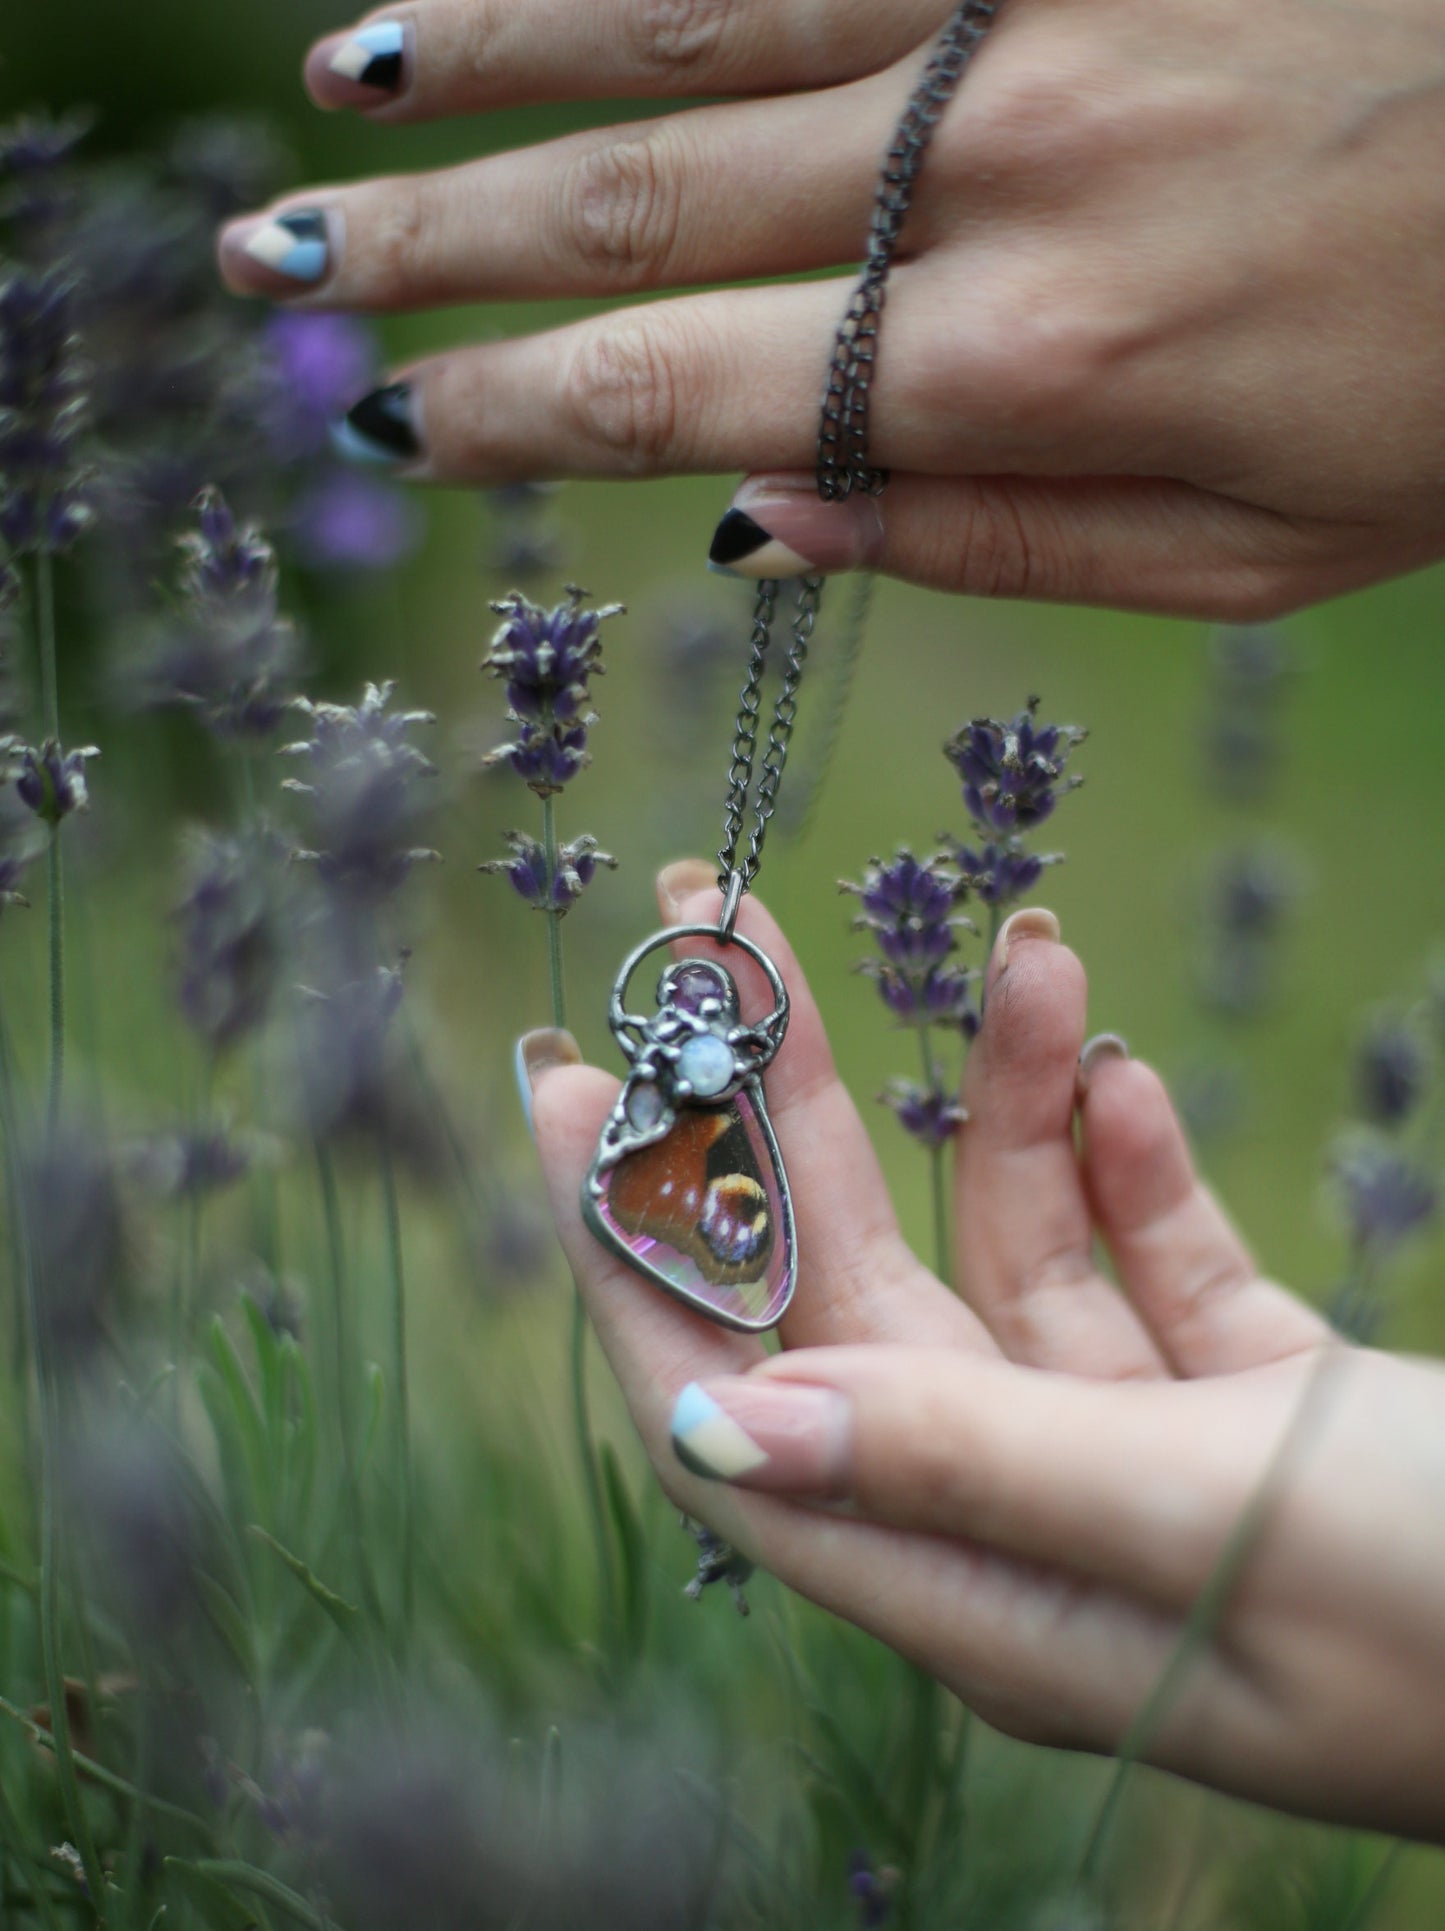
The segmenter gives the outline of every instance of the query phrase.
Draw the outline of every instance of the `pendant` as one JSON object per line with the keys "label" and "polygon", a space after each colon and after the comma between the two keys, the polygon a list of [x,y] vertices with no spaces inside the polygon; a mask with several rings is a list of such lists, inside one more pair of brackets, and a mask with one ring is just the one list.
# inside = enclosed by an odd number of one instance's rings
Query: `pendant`
{"label": "pendant", "polygon": [[755,962],[767,977],[776,1005],[756,1026],[743,1023],[733,975],[716,959],[686,958],[669,962],[658,979],[655,1013],[645,1017],[626,1011],[628,983],[647,956],[682,939],[721,936],[718,926],[674,927],[650,937],[623,961],[609,1005],[609,1024],[631,1066],[583,1186],[582,1207],[589,1228],[613,1253],[665,1291],[717,1322],[741,1331],[762,1332],[778,1324],[793,1295],[797,1262],[792,1203],[782,1160],[766,1107],[761,1075],[782,1044],[788,1020],[788,997],[779,972],[762,949],[735,932],[726,941]]}

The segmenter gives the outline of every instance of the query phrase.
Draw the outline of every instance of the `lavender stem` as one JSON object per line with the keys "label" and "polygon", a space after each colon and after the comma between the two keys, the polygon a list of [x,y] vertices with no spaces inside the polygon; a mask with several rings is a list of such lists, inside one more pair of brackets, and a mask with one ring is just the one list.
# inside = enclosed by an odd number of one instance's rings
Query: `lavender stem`
{"label": "lavender stem", "polygon": [[[953,1286],[951,1243],[948,1224],[948,1200],[947,1177],[944,1162],[945,1143],[932,1147],[930,1161],[935,1272],[944,1285]],[[918,1027],[924,1086],[926,1091],[933,1091],[939,1080],[932,1050],[931,1031],[927,1023]]]}
{"label": "lavender stem", "polygon": [[400,1211],[392,1152],[385,1128],[378,1134],[378,1156],[385,1220],[391,1294],[394,1375],[396,1384],[398,1485],[402,1519],[402,1640],[409,1638],[415,1608],[415,1512],[408,1381],[405,1280]]}
{"label": "lavender stem", "polygon": [[[555,905],[549,905],[546,915],[552,1015],[552,1025],[559,1029],[565,1029],[567,1024],[561,933],[561,914]],[[558,848],[553,797],[549,794],[541,800],[543,840],[546,858],[549,895],[554,891],[558,873]]]}
{"label": "lavender stem", "polygon": [[[65,1020],[64,969],[64,889],[63,864],[58,824],[52,824],[47,854],[48,924],[50,1000],[50,1056],[48,1114],[52,1124],[58,1114],[63,1076]],[[40,665],[45,732],[58,746],[60,737],[53,557],[43,548],[37,553],[35,569],[37,642]]]}

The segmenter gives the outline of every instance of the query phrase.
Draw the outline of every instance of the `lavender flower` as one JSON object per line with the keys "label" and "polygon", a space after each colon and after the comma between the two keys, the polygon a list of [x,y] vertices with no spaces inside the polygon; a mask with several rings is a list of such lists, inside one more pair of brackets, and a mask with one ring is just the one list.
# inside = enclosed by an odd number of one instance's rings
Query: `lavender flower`
{"label": "lavender flower", "polygon": [[989,841],[977,847],[960,844],[955,848],[954,861],[969,890],[983,903],[994,908],[1005,908],[1023,899],[1034,889],[1046,867],[1062,862],[1062,854],[1036,854],[1028,852],[1016,837],[1003,842]]}
{"label": "lavender flower", "polygon": [[401,969],[382,965],[348,979],[340,976],[350,947],[349,935],[343,933],[335,956],[327,962],[324,986],[304,988],[296,1025],[294,1063],[300,1114],[307,1134],[318,1140],[383,1137],[422,1166],[430,1163],[434,1148],[430,1123],[420,1118],[414,1096],[404,1083],[393,1036],[393,1023],[404,992]]}
{"label": "lavender flower", "polygon": [[12,770],[16,793],[27,808],[54,830],[66,816],[88,808],[89,796],[85,773],[86,762],[100,754],[96,746],[87,746],[64,752],[55,739],[47,739],[40,747],[21,745],[12,748],[11,755],[15,761]]}
{"label": "lavender flower", "polygon": [[1207,784],[1232,799],[1263,794],[1277,779],[1281,766],[1281,706],[1288,681],[1296,667],[1294,655],[1282,633],[1269,625],[1221,629],[1212,639],[1209,657],[1210,685],[1204,735]]}
{"label": "lavender flower", "polygon": [[140,701],[160,706],[179,705],[193,710],[212,733],[229,739],[271,736],[288,710],[300,653],[295,629],[278,611],[278,573],[274,550],[256,527],[238,524],[221,492],[210,486],[195,500],[196,528],[179,539],[181,558],[175,617],[139,673]]}
{"label": "lavender flower", "polygon": [[287,524],[299,561],[313,569],[381,571],[394,567],[415,549],[421,525],[414,504],[397,490],[363,475],[333,469],[319,477],[293,504]]}
{"label": "lavender flower", "polygon": [[1216,863],[1205,893],[1206,935],[1200,966],[1200,996],[1208,1006],[1235,1016],[1256,1013],[1270,997],[1275,946],[1300,889],[1299,872],[1286,853],[1268,843],[1255,843],[1224,854]]}
{"label": "lavender flower", "polygon": [[75,326],[75,287],[63,270],[16,270],[0,286],[0,533],[14,555],[68,550],[92,521],[91,472],[80,447],[86,424],[86,371]]}
{"label": "lavender flower", "polygon": [[260,1026],[268,1016],[278,988],[285,951],[286,916],[282,886],[283,845],[272,833],[258,832],[232,838],[201,834],[192,839],[184,895],[174,916],[179,932],[178,992],[182,1015],[213,1053],[223,1051]]}
{"label": "lavender flower", "polygon": [[206,1196],[235,1184],[249,1173],[253,1158],[251,1144],[217,1127],[202,1127],[148,1136],[126,1149],[126,1165],[132,1178],[143,1190],[169,1202]]}
{"label": "lavender flower", "polygon": [[722,1582],[728,1586],[738,1613],[745,1617],[751,1612],[743,1588],[754,1572],[754,1564],[703,1523],[684,1516],[683,1524],[693,1536],[697,1546],[696,1574],[682,1592],[691,1600],[698,1601],[708,1587]]}
{"label": "lavender flower", "polygon": [[72,212],[75,195],[70,165],[91,124],[89,115],[76,113],[57,119],[44,114],[25,115],[0,129],[0,217],[10,221],[22,253],[32,260],[45,260],[53,254],[56,235]]}
{"label": "lavender flower", "polygon": [[877,1868],[866,1851],[856,1850],[850,1858],[849,1877],[849,1890],[858,1907],[858,1921],[865,1931],[872,1931],[886,1923],[891,1911],[891,1895],[896,1886],[898,1873],[890,1867]]}
{"label": "lavender flower", "polygon": [[520,727],[514,741],[493,752],[491,762],[504,760],[542,798],[557,792],[588,763],[587,733],[596,716],[589,711],[591,677],[602,674],[600,623],[624,609],[620,604],[588,608],[583,590],[569,586],[568,601],[547,611],[516,592],[492,606],[502,619],[482,668],[505,683],[510,719]]}
{"label": "lavender flower", "polygon": [[1362,1039],[1355,1055],[1354,1080],[1358,1109],[1365,1119],[1382,1127],[1396,1127],[1403,1123],[1415,1110],[1428,1085],[1431,1067],[1428,1051],[1418,1031],[1406,1021],[1387,1016],[1375,1022]]}
{"label": "lavender flower", "polygon": [[106,1141],[85,1123],[63,1120],[19,1148],[20,1175],[39,1316],[52,1358],[70,1371],[81,1371],[99,1357],[107,1327],[126,1279],[127,1240],[115,1162]]}
{"label": "lavender flower", "polygon": [[965,806],[981,831],[1025,832],[1044,822],[1052,814],[1058,799],[1083,781],[1064,772],[1070,755],[1088,733],[1076,726],[1039,724],[1035,718],[1040,699],[1031,697],[1025,709],[1009,723],[981,717],[972,721],[945,746],[945,754],[963,779]]}
{"label": "lavender flower", "polygon": [[396,893],[419,862],[436,860],[437,852],[413,843],[413,832],[431,802],[422,794],[421,781],[435,777],[437,769],[409,739],[415,726],[434,722],[430,712],[391,712],[392,682],[366,685],[359,705],[345,706],[299,699],[295,705],[311,722],[312,736],[284,748],[284,754],[304,759],[309,767],[306,780],[286,779],[282,787],[307,799],[312,814],[316,848],[296,852],[296,858],[315,864],[329,889],[358,903],[377,903]]}
{"label": "lavender flower", "polygon": [[957,950],[958,929],[975,930],[970,920],[957,914],[969,888],[940,856],[921,861],[904,847],[889,861],[873,859],[860,883],[840,881],[840,890],[859,896],[862,908],[853,929],[872,932],[883,959],[863,961],[858,969],[875,980],[885,1004],[900,1022],[918,1027],[937,1023],[959,1027],[970,1038],[977,1029],[978,1016],[970,995],[975,973],[947,961]]}
{"label": "lavender flower", "polygon": [[889,1106],[906,1132],[930,1151],[946,1145],[956,1134],[968,1117],[958,1099],[938,1086],[926,1087],[915,1082],[895,1078],[879,1097],[882,1103]]}
{"label": "lavender flower", "polygon": [[512,851],[511,857],[482,863],[478,868],[482,872],[506,875],[521,898],[535,909],[564,916],[591,883],[599,865],[614,869],[619,861],[599,848],[595,839],[586,833],[558,848],[556,877],[550,877],[546,850],[542,842],[514,829],[503,834]]}
{"label": "lavender flower", "polygon": [[1442,1204],[1438,1182],[1400,1149],[1379,1135],[1362,1133],[1338,1142],[1329,1165],[1354,1247],[1378,1262],[1386,1258],[1411,1236],[1435,1221]]}

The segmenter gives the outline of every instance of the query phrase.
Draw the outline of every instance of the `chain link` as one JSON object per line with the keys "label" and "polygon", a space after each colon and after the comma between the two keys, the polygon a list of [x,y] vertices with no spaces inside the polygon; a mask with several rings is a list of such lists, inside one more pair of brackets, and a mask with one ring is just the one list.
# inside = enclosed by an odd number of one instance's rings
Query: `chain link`
{"label": "chain link", "polygon": [[[887,482],[886,472],[870,465],[868,441],[870,396],[888,277],[923,159],[935,128],[1003,0],[963,0],[940,36],[888,149],[876,195],[864,268],[836,334],[822,406],[817,451],[816,485],[823,500],[841,500],[856,490],[877,495]],[[758,741],[762,682],[776,611],[780,583],[770,579],[759,583],[753,613],[749,666],[736,718],[719,861],[719,882],[732,913],[757,876],[769,821],[773,815],[797,715],[797,693],[821,602],[823,579],[800,578],[788,652],[763,757],[746,854],[739,860]]]}

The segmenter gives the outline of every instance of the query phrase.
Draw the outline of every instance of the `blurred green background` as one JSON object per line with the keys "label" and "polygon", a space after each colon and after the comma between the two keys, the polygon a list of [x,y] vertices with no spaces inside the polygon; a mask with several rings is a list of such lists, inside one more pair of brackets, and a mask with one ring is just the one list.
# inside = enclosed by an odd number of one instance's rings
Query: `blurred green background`
{"label": "blurred green background", "polygon": [[[1209,780],[1202,749],[1208,635],[1202,626],[1086,611],[990,606],[880,584],[845,724],[805,836],[772,843],[762,893],[787,926],[831,1026],[841,1069],[871,1121],[907,1226],[927,1241],[927,1167],[871,1096],[913,1056],[851,964],[861,951],[836,888],[874,853],[965,829],[942,739],[974,714],[1010,715],[1035,691],[1046,715],[1090,726],[1074,766],[1088,778],[1042,840],[1069,853],[1042,891],[1090,970],[1092,1026],[1124,1032],[1135,1052],[1187,1081],[1209,1065],[1239,1067],[1239,1118],[1201,1153],[1269,1272],[1323,1302],[1343,1275],[1342,1231],[1324,1188],[1323,1151],[1349,1100],[1350,1056],[1366,1012],[1419,999],[1445,926],[1437,835],[1445,791],[1434,726],[1445,694],[1441,572],[1432,571],[1300,616],[1285,627],[1298,664],[1281,715],[1278,791],[1257,807]],[[462,495],[433,497],[425,549],[384,586],[337,583],[285,599],[305,615],[328,696],[353,697],[363,677],[396,676],[404,702],[435,710],[447,801],[434,834],[446,860],[415,932],[411,977],[457,1117],[490,1142],[508,1185],[533,1197],[536,1183],[510,1080],[513,1037],[548,1018],[542,924],[474,870],[532,803],[514,785],[475,774],[474,747],[501,735],[499,692],[476,671],[492,627],[476,502]],[[651,880],[658,863],[715,845],[731,707],[725,675],[690,720],[667,665],[664,636],[679,610],[731,624],[741,676],[747,594],[706,576],[702,562],[729,480],[570,485],[555,504],[571,545],[565,574],[629,609],[610,629],[593,770],[560,801],[562,835],[588,830],[623,861],[566,926],[574,1025],[588,1054],[612,1064],[603,1015],[616,959],[655,922]],[[429,128],[389,130],[310,109],[296,77],[309,38],[338,22],[314,0],[256,0],[244,7],[48,0],[8,10],[0,50],[0,118],[33,104],[95,106],[97,150],[122,155],[148,147],[182,115],[265,111],[295,156],[296,183],[453,161],[613,118],[627,108],[531,109]],[[570,1493],[564,1398],[565,1295],[559,1261],[546,1260],[537,1291],[502,1299],[487,1292],[485,1254],[459,1258],[448,1215],[411,1219],[419,1454],[436,1526],[470,1546],[464,1565],[483,1602],[503,1602],[518,1542],[557,1537],[559,1573],[583,1564],[581,1514]],[[145,721],[108,736],[95,790],[128,801],[90,829],[75,1021],[83,1057],[139,1109],[185,1108],[195,1073],[173,1046],[166,972],[172,852],[153,827],[192,781],[184,733]],[[1299,852],[1304,886],[1281,941],[1276,996],[1257,1018],[1231,1021],[1199,1011],[1199,890],[1213,851],[1259,829]],[[1270,1888],[1279,1872],[1325,1837],[1220,1805],[1208,1830],[1241,1879],[1205,1890],[1230,1899],[1199,1924],[1341,1924]],[[727,1701],[738,1648],[796,1613],[775,1603],[748,1630],[714,1601],[666,1612],[658,1659],[708,1700]],[[383,340],[396,359],[480,335],[545,327],[579,306],[530,304],[387,320]],[[1435,1352],[1445,1344],[1445,1277],[1438,1242],[1411,1255],[1390,1341]],[[1413,1851],[1371,1923],[1421,1927],[1445,1911],[1445,1863]],[[507,1443],[545,1460],[561,1514],[556,1523],[508,1520]],[[43,931],[6,922],[11,1007],[43,1012]],[[863,1646],[837,1638],[833,1682],[840,1709],[873,1680]],[[661,1599],[687,1566],[659,1504],[649,1508]],[[1134,1800],[1145,1839],[1156,1802],[1182,1843],[1189,1805],[1140,1781]],[[1038,1754],[999,1748],[999,1789],[1013,1792],[1043,1773]],[[484,1479],[465,1464],[458,1415],[492,1445]],[[597,1373],[598,1415],[632,1462],[627,1426]],[[1069,1803],[1090,1805],[1099,1772],[1069,1770]],[[803,707],[825,702],[827,635]]]}

